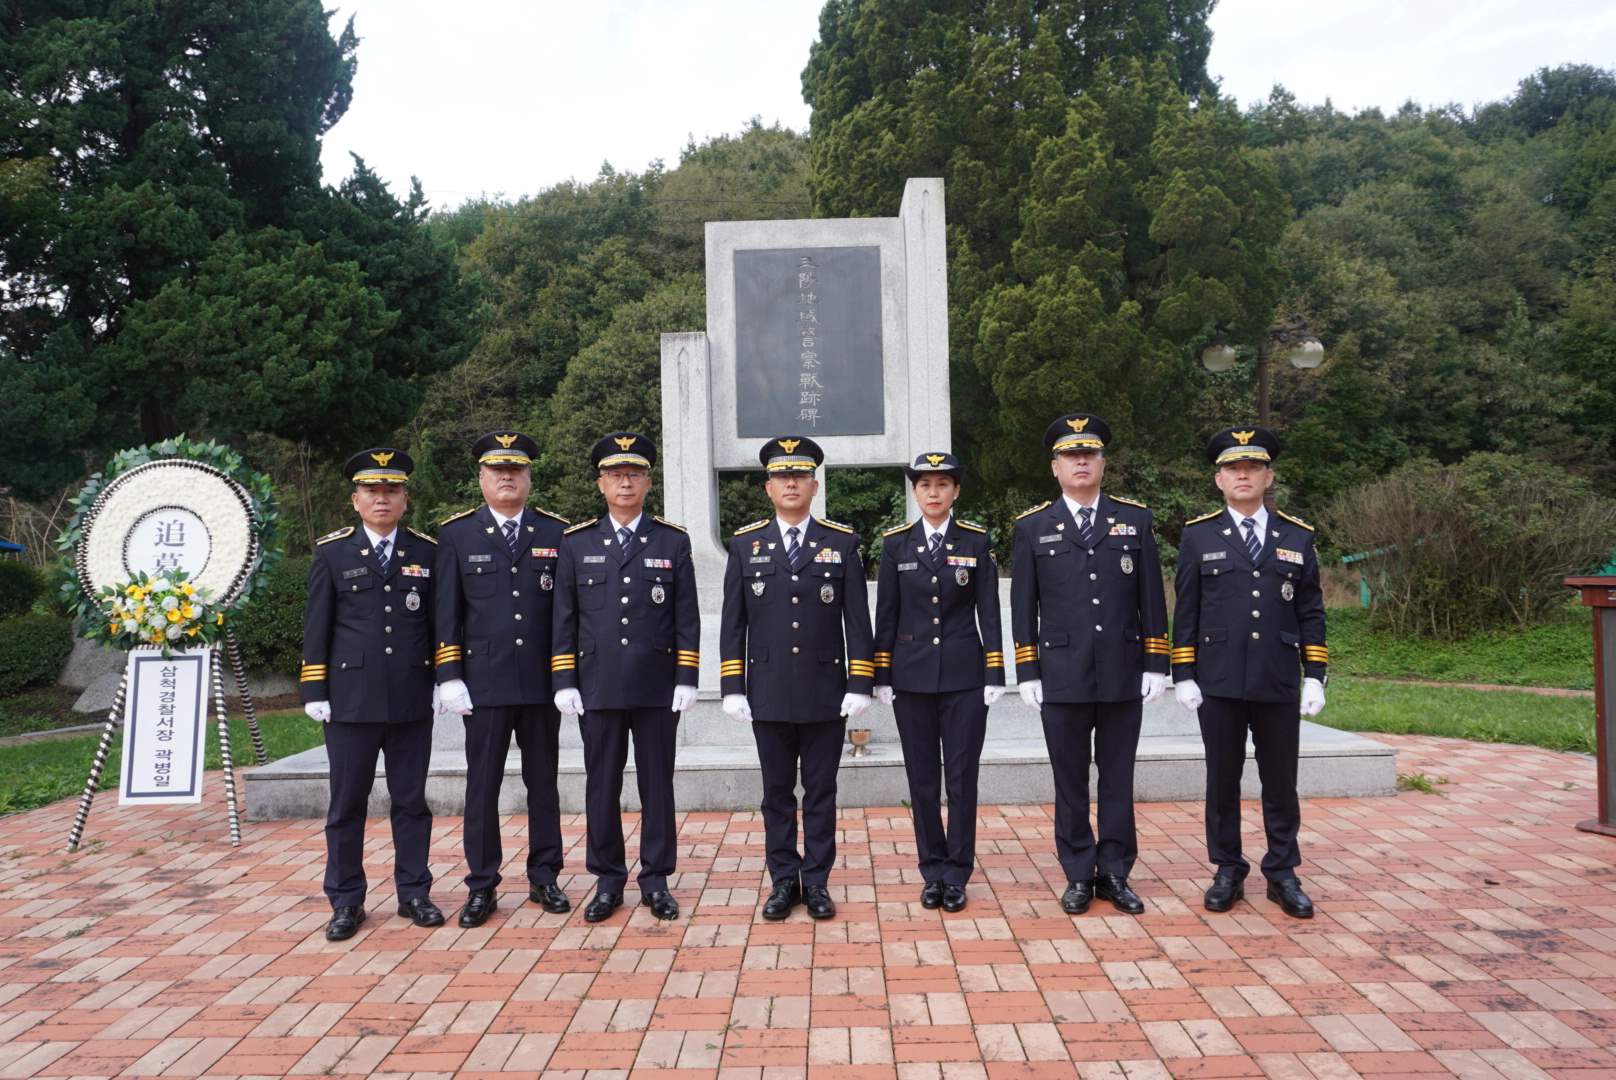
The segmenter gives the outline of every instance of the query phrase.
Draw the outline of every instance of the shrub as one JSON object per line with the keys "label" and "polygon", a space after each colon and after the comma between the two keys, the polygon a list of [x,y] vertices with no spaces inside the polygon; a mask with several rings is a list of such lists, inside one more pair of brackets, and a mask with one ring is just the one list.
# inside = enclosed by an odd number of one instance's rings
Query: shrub
{"label": "shrub", "polygon": [[43,578],[37,571],[27,564],[14,559],[0,559],[0,619],[28,612],[44,588]]}
{"label": "shrub", "polygon": [[8,696],[24,689],[50,683],[58,677],[73,646],[72,621],[56,615],[26,614],[0,620],[0,697]]}
{"label": "shrub", "polygon": [[246,607],[231,617],[231,625],[242,649],[243,661],[249,670],[297,674],[301,658],[303,611],[311,556],[295,555],[283,559],[270,573],[266,587],[256,589]]}
{"label": "shrub", "polygon": [[1608,552],[1616,532],[1616,504],[1555,464],[1491,452],[1476,454],[1451,467],[1423,461],[1408,464],[1380,479],[1344,493],[1327,510],[1324,520],[1332,538],[1343,551],[1375,553],[1368,563],[1375,625],[1392,632],[1456,638],[1481,630],[1526,626],[1554,618],[1568,596],[1561,577],[1593,571]]}

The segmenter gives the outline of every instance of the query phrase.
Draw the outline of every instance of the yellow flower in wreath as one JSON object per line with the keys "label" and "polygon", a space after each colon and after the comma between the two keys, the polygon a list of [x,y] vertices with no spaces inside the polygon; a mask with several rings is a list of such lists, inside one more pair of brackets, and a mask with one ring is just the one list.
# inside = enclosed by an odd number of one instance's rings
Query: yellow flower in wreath
{"label": "yellow flower in wreath", "polygon": [[195,606],[191,604],[186,604],[179,609],[186,620],[195,619],[197,612]]}
{"label": "yellow flower in wreath", "polygon": [[190,582],[185,582],[180,585],[179,591],[184,595],[188,597],[194,596],[196,591],[194,586]]}
{"label": "yellow flower in wreath", "polygon": [[179,609],[175,609],[167,612],[167,620],[171,623],[180,623],[184,617]]}

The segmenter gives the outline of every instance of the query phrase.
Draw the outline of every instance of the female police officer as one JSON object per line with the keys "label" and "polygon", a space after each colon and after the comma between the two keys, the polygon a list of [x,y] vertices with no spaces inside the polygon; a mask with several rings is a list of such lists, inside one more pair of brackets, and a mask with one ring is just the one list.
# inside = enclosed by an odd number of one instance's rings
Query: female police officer
{"label": "female police officer", "polygon": [[[924,906],[955,912],[967,906],[966,885],[974,865],[978,768],[985,735],[988,707],[1002,695],[1005,681],[996,568],[987,531],[978,524],[953,518],[952,507],[960,492],[961,466],[951,453],[921,453],[906,471],[923,514],[920,520],[886,532],[880,561],[875,626],[876,697],[895,708],[910,791]],[[950,814],[946,832],[941,817],[940,794],[945,781]]]}

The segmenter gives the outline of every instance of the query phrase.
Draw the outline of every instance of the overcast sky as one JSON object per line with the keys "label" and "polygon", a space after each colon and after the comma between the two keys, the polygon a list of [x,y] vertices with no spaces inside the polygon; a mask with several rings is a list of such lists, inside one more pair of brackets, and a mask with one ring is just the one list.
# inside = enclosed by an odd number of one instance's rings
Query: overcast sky
{"label": "overcast sky", "polygon": [[[823,0],[462,0],[336,0],[335,29],[351,14],[361,39],[352,107],[325,139],[323,162],[329,183],[350,172],[349,152],[360,153],[401,195],[416,174],[436,207],[449,208],[472,196],[530,194],[570,178],[589,180],[604,162],[636,172],[658,157],[672,167],[687,141],[738,131],[752,116],[804,130],[808,122],[800,78]],[[1247,106],[1281,82],[1306,104],[1329,100],[1347,112],[1373,106],[1392,111],[1405,101],[1470,106],[1508,96],[1520,78],[1541,67],[1577,62],[1616,68],[1616,4],[1606,0],[1221,0],[1211,19],[1214,37],[1209,67],[1226,93]]]}

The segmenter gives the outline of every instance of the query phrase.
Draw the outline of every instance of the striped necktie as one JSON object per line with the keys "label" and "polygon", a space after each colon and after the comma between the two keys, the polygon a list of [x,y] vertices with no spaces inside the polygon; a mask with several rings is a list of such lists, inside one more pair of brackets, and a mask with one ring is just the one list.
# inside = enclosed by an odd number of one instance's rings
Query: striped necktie
{"label": "striped necktie", "polygon": [[1255,519],[1249,517],[1242,520],[1242,526],[1245,531],[1245,544],[1249,555],[1253,563],[1257,562],[1261,549],[1261,544],[1257,537]]}
{"label": "striped necktie", "polygon": [[516,521],[507,520],[503,525],[503,529],[506,541],[510,552],[514,559],[517,553],[518,535]]}
{"label": "striped necktie", "polygon": [[786,553],[789,565],[794,572],[800,569],[800,560],[801,548],[798,541],[799,533],[799,527],[793,526],[787,529],[787,540]]}
{"label": "striped necktie", "polygon": [[1078,534],[1079,541],[1086,547],[1092,545],[1093,539],[1091,524],[1093,508],[1084,506],[1079,509]]}

